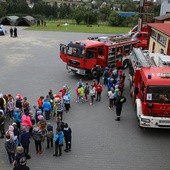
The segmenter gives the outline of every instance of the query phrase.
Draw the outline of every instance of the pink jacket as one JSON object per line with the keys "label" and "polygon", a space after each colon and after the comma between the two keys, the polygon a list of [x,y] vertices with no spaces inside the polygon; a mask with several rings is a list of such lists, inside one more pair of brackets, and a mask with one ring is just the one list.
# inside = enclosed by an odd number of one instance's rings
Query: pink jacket
{"label": "pink jacket", "polygon": [[22,126],[27,126],[32,127],[32,124],[31,119],[29,115],[22,115],[22,124],[21,122]]}

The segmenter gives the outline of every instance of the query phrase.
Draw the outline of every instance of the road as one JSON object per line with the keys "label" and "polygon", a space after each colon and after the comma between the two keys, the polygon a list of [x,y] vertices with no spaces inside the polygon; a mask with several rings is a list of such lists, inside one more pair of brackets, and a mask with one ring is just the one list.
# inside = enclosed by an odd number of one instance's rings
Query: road
{"label": "road", "polygon": [[[169,130],[151,129],[142,129],[138,127],[136,120],[135,111],[129,93],[128,73],[126,70],[126,82],[124,94],[128,101],[124,104],[121,121],[119,122],[115,121],[115,110],[108,110],[108,101],[106,87],[104,89],[101,102],[97,102],[91,106],[87,103],[79,104],[75,102],[75,85],[81,77],[67,72],[65,65],[59,58],[59,44],[68,42],[72,40],[80,40],[92,35],[87,34],[63,32],[28,31],[18,28],[18,38],[10,38],[9,35],[0,37],[0,93],[12,93],[14,96],[19,93],[27,97],[31,105],[35,105],[37,98],[41,95],[46,95],[51,87],[55,93],[65,84],[68,84],[72,90],[71,110],[63,115],[63,120],[69,124],[73,132],[72,151],[68,153],[63,153],[63,157],[53,157],[53,149],[45,150],[46,143],[43,144],[44,151],[42,155],[36,155],[33,141],[31,141],[30,152],[32,159],[28,160],[28,164],[32,170],[54,170],[58,169],[67,170],[154,170],[170,170],[170,144],[170,135]],[[9,165],[4,147],[4,140],[0,138],[0,145],[1,149],[0,156],[0,165],[2,170],[8,170],[13,168]],[[91,82],[88,78],[82,77],[84,82]],[[55,126],[55,121],[51,119],[51,123]]]}

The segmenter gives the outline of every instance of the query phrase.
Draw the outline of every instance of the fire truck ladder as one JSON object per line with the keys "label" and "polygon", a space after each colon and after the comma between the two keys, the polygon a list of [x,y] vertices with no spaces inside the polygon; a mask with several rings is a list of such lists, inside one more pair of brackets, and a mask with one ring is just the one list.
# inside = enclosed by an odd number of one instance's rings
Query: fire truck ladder
{"label": "fire truck ladder", "polygon": [[139,48],[133,48],[134,54],[135,52],[134,58],[136,66],[140,68],[142,67],[146,67],[155,66],[155,65],[151,60],[149,56],[148,58],[148,56],[143,54],[143,51]]}

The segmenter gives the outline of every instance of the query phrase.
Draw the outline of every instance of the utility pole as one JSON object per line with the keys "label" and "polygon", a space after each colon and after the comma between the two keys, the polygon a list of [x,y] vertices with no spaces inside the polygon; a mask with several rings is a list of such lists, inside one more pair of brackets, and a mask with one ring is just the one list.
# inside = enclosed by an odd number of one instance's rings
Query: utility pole
{"label": "utility pole", "polygon": [[148,13],[147,8],[148,7],[152,5],[153,5],[153,0],[140,0],[139,9],[139,14],[138,27],[138,31],[141,31],[142,25],[144,22],[144,16],[145,14],[145,19],[147,22],[147,18],[146,20],[147,16],[148,15],[152,13]]}

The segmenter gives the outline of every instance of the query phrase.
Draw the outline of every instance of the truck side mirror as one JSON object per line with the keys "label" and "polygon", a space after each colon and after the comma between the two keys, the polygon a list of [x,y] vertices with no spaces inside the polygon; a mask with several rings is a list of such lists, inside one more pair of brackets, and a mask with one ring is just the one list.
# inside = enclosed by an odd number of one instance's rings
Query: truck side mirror
{"label": "truck side mirror", "polygon": [[139,88],[137,87],[136,86],[134,91],[135,95],[138,95],[139,92]]}

